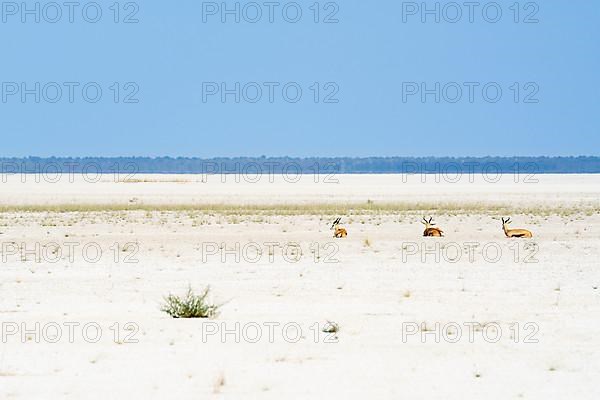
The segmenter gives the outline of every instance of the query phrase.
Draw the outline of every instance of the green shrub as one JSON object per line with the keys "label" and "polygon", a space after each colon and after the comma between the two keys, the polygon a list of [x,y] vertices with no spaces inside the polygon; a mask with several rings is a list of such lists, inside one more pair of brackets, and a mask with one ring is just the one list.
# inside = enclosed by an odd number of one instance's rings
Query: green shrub
{"label": "green shrub", "polygon": [[174,318],[213,318],[217,316],[219,306],[210,303],[207,299],[210,291],[210,287],[206,287],[202,293],[198,295],[189,287],[186,295],[182,297],[170,294],[165,298],[165,302],[160,310],[165,312]]}

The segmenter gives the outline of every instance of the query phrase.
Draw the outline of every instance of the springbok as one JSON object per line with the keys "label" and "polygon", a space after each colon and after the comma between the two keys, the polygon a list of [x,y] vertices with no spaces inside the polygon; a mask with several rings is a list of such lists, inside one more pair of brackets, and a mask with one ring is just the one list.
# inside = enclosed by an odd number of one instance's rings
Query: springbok
{"label": "springbok", "polygon": [[339,226],[340,220],[341,222],[341,217],[338,217],[333,223],[330,229],[335,231],[334,232],[334,238],[343,238],[347,237],[347,232],[345,228]]}
{"label": "springbok", "polygon": [[428,221],[424,216],[422,223],[425,225],[425,229],[423,235],[425,237],[443,237],[443,232],[441,229],[432,227],[436,225],[432,223],[432,217],[430,217]]}
{"label": "springbok", "polygon": [[522,229],[508,229],[508,224],[513,223],[511,222],[510,217],[505,220],[506,219],[502,218],[502,227],[506,237],[511,238],[531,238],[533,237],[532,233],[528,230]]}

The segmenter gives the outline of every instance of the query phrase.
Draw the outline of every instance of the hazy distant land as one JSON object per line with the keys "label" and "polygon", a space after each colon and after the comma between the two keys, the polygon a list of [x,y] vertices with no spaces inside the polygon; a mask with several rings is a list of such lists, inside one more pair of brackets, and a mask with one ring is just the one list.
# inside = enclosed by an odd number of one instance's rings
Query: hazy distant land
{"label": "hazy distant land", "polygon": [[275,173],[285,173],[321,174],[334,173],[338,174],[423,173],[496,173],[548,174],[575,174],[600,173],[600,157],[592,156],[579,157],[369,157],[363,158],[341,157],[311,157],[307,158],[277,157],[193,158],[177,157],[52,157],[0,158],[0,173],[37,173],[56,170],[76,173],[89,171],[95,169],[105,173],[117,172],[132,173],[226,173],[231,174],[248,172]]}

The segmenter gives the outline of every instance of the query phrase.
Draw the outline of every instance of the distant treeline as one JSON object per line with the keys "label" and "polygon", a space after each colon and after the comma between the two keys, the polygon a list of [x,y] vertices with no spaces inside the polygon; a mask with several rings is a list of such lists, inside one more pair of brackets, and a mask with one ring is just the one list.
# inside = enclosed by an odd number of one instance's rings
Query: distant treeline
{"label": "distant treeline", "polygon": [[17,158],[0,158],[0,172],[5,174],[24,173],[48,173],[59,172],[82,173],[165,173],[180,174],[187,173],[210,174],[235,174],[278,173],[295,174],[336,173],[340,174],[393,173],[477,173],[516,173],[533,174],[562,173],[600,173],[600,157],[583,157],[459,157],[377,157],[355,158],[346,157],[334,158],[247,157],[229,158],[212,158],[208,159],[176,157],[114,157],[110,158],[86,157],[82,158],[60,157],[41,158],[37,157]]}

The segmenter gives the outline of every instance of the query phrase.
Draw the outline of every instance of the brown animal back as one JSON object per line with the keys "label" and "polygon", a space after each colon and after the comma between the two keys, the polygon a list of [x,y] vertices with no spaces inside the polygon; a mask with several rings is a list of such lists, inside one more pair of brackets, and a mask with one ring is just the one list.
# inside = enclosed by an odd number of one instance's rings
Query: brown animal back
{"label": "brown animal back", "polygon": [[441,237],[443,236],[443,232],[441,229],[437,228],[429,228],[425,230],[423,236],[428,237]]}
{"label": "brown animal back", "polygon": [[347,236],[347,232],[346,229],[342,228],[336,228],[335,236],[339,238],[343,238]]}
{"label": "brown animal back", "polygon": [[512,230],[508,231],[509,237],[522,238],[532,238],[533,236],[531,232],[527,230],[522,229],[524,230],[518,229],[520,230]]}

